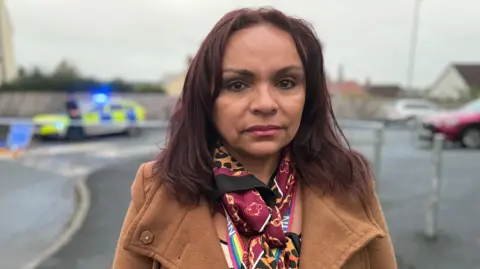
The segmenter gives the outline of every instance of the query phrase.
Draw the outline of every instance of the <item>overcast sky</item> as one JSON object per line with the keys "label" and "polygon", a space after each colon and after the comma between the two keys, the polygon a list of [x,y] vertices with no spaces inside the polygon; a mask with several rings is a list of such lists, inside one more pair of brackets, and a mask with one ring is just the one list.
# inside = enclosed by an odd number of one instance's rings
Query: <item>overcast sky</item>
{"label": "overcast sky", "polygon": [[[363,82],[367,76],[374,82],[391,82],[405,84],[407,63],[414,4],[413,0],[237,0],[25,0],[4,0],[10,12],[15,30],[14,38],[17,63],[27,66],[39,65],[49,71],[63,58],[73,61],[84,74],[104,78],[120,77],[138,81],[156,81],[166,74],[177,72],[185,67],[187,55],[196,51],[199,43],[218,19],[226,12],[237,7],[254,6],[274,6],[289,14],[299,16],[310,21],[315,27],[325,47],[326,67],[331,76],[336,78],[338,66],[343,63],[346,77]],[[480,0],[423,0],[419,35],[415,82],[417,86],[429,85],[450,62],[480,62]]]}

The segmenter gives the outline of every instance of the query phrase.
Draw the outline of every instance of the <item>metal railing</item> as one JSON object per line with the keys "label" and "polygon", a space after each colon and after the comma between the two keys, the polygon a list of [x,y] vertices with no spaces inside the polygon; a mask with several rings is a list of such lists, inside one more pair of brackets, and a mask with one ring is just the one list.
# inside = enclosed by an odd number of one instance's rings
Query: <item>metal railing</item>
{"label": "metal railing", "polygon": [[339,123],[340,127],[344,130],[346,129],[361,130],[369,130],[373,132],[373,159],[371,160],[372,166],[374,172],[377,191],[378,191],[380,183],[382,159],[382,153],[385,137],[385,125],[383,122],[375,121],[369,121],[347,120],[340,120]]}
{"label": "metal railing", "polygon": [[[430,175],[429,179],[430,183],[430,189],[428,195],[424,219],[424,236],[428,239],[434,239],[438,236],[439,218],[439,210],[441,201],[442,181],[443,151],[445,143],[444,135],[436,133],[433,136],[430,160]],[[341,121],[340,125],[342,129],[350,129],[373,130],[373,157],[372,164],[376,179],[376,187],[378,193],[379,187],[379,181],[381,169],[382,152],[385,136],[385,124],[378,122],[346,121]],[[413,128],[411,139],[416,139],[416,135],[418,135],[418,125],[417,128]]]}
{"label": "metal railing", "polygon": [[[34,127],[49,126],[61,130],[65,130],[68,126],[75,127],[89,127],[93,126],[114,127],[126,127],[124,128],[134,127],[143,129],[154,128],[165,129],[168,125],[168,121],[162,120],[141,120],[137,121],[133,120],[125,122],[117,122],[110,120],[94,122],[86,122],[82,120],[54,120],[50,119],[33,121],[31,118],[0,118],[0,126],[22,126],[34,128]],[[341,120],[339,122],[341,129],[368,130],[372,130],[374,133],[374,144],[373,142],[374,153],[372,163],[374,172],[378,180],[381,170],[382,147],[384,140],[384,131],[385,127],[383,123],[379,122],[351,120]]]}

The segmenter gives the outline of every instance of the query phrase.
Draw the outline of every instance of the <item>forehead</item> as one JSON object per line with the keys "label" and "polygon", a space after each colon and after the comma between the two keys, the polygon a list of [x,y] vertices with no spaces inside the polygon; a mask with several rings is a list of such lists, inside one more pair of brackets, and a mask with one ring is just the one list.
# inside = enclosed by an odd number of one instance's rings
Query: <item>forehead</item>
{"label": "forehead", "polygon": [[264,70],[283,68],[284,66],[295,65],[302,66],[301,60],[299,56],[294,42],[290,34],[272,25],[265,24],[252,27],[238,31],[231,36],[227,44],[225,54],[223,60],[223,68],[243,68],[260,72]]}

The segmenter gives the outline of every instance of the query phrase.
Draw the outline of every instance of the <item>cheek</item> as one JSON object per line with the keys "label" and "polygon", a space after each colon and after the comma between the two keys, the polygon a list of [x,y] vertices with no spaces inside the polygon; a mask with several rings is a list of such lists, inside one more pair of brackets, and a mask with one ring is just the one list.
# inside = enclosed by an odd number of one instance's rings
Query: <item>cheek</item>
{"label": "cheek", "polygon": [[225,139],[234,135],[236,129],[235,123],[238,122],[238,115],[236,115],[235,111],[232,107],[232,105],[228,105],[221,102],[216,102],[214,108],[213,117],[216,128],[220,135]]}
{"label": "cheek", "polygon": [[292,132],[296,132],[298,129],[300,125],[304,107],[304,103],[305,99],[303,96],[300,96],[296,99],[291,99],[286,108],[286,110],[290,119],[290,123],[292,131]]}

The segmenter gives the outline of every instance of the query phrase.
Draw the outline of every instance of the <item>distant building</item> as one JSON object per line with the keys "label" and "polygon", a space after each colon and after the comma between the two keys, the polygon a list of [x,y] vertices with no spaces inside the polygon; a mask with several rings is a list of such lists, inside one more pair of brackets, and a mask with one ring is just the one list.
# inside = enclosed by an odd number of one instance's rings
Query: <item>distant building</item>
{"label": "distant building", "polygon": [[165,76],[162,80],[161,83],[163,86],[167,95],[172,96],[180,96],[181,92],[182,92],[184,83],[186,76],[186,71],[182,72]]}
{"label": "distant building", "polygon": [[181,72],[173,74],[166,75],[162,80],[161,83],[163,86],[165,90],[167,95],[174,96],[179,96],[182,92],[187,72],[187,70],[191,63],[192,59],[192,57],[188,57],[187,60],[187,68]]}
{"label": "distant building", "polygon": [[366,90],[365,89],[362,85],[355,81],[340,81],[335,82],[330,82],[328,86],[328,89],[331,95],[350,95],[348,96],[357,95],[362,95],[366,94]]}
{"label": "distant building", "polygon": [[399,98],[403,96],[404,96],[404,91],[399,85],[389,84],[374,84],[370,85],[366,85],[365,87],[367,92],[372,96],[390,98]]}
{"label": "distant building", "polygon": [[0,84],[1,84],[15,80],[18,74],[14,55],[13,34],[13,27],[12,22],[5,4],[4,0],[0,0]]}
{"label": "distant building", "polygon": [[360,84],[355,81],[346,79],[344,65],[339,65],[337,69],[337,77],[336,81],[332,80],[330,76],[326,73],[327,88],[331,95],[341,95],[345,96],[358,95],[362,95],[366,93],[365,88]]}
{"label": "distant building", "polygon": [[480,63],[475,64],[452,64],[446,67],[446,68],[435,81],[429,89],[427,95],[429,98],[439,100],[459,100],[471,96],[473,89],[480,89]]}

